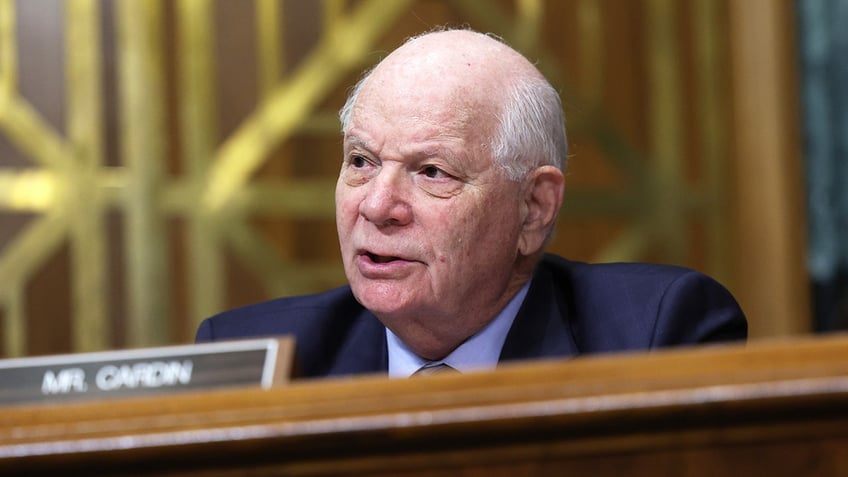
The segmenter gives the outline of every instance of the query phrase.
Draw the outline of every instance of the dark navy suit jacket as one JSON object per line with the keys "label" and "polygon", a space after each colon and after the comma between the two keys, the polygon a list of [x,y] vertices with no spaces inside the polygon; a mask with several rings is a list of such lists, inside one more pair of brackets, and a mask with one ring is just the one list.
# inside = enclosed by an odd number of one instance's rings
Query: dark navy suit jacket
{"label": "dark navy suit jacket", "polygon": [[[742,311],[730,293],[713,279],[694,271],[680,267],[646,264],[591,264],[569,261],[553,255],[546,255],[536,269],[531,286],[509,332],[499,362],[543,358],[564,358],[582,354],[652,349],[661,347],[731,340],[744,340],[747,336],[747,323]],[[296,339],[296,351],[300,375],[306,377],[385,372],[389,369],[385,329],[375,316],[356,301],[348,286],[318,294],[277,299],[225,312],[203,321],[196,336],[198,342],[278,335],[293,335]]]}

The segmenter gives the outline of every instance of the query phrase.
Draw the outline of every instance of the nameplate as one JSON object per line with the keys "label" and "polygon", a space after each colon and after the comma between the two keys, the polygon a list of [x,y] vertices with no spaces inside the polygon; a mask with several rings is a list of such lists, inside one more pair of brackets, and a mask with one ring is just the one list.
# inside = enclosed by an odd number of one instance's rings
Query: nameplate
{"label": "nameplate", "polygon": [[0,360],[0,405],[54,403],[183,392],[242,386],[267,388],[286,382],[290,377],[294,355],[294,341],[288,338],[274,339],[270,338],[127,350]]}

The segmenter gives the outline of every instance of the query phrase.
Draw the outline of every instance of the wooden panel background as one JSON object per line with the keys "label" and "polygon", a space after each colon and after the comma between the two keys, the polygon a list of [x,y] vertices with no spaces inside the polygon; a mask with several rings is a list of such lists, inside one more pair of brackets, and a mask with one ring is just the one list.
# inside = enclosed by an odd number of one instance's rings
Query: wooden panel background
{"label": "wooden panel background", "polygon": [[274,0],[0,0],[0,357],[191,342],[197,321],[220,310],[276,296],[322,290],[345,282],[337,252],[332,194],[340,159],[340,138],[336,112],[360,73],[409,36],[444,24],[494,32],[535,60],[561,93],[566,109],[571,148],[566,203],[551,250],[574,259],[591,261],[646,260],[688,265],[714,275],[736,294],[751,319],[752,338],[803,333],[810,328],[804,267],[797,113],[785,105],[795,103],[793,13],[791,5],[773,1],[577,0],[330,0],[310,2]]}

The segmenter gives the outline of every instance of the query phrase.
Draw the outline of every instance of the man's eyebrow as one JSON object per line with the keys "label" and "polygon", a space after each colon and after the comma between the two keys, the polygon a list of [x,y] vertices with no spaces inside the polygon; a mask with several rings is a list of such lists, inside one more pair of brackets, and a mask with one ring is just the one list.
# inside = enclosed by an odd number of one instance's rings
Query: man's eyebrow
{"label": "man's eyebrow", "polygon": [[[427,144],[408,151],[412,157],[427,158],[439,157],[451,160],[455,160],[457,156],[456,151],[444,146],[433,144]],[[370,153],[372,150],[367,140],[355,135],[351,134],[344,137],[344,145],[346,149],[351,148],[357,148]]]}
{"label": "man's eyebrow", "polygon": [[366,141],[357,136],[353,135],[349,135],[345,137],[344,142],[345,145],[348,146],[358,147],[363,149],[370,150]]}

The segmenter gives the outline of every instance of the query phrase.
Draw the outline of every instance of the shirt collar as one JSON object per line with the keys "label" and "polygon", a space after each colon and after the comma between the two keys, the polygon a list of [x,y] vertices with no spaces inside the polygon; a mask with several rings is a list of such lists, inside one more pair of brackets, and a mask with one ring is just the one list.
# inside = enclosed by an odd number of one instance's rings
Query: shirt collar
{"label": "shirt collar", "polygon": [[466,372],[493,369],[497,366],[498,360],[509,330],[524,300],[530,285],[529,280],[493,320],[477,333],[468,339],[441,361],[431,362],[418,356],[398,337],[386,327],[386,333],[388,349],[389,373],[390,378],[406,378],[426,364],[435,364],[444,363],[462,372]]}

